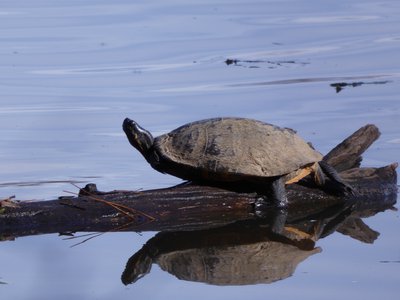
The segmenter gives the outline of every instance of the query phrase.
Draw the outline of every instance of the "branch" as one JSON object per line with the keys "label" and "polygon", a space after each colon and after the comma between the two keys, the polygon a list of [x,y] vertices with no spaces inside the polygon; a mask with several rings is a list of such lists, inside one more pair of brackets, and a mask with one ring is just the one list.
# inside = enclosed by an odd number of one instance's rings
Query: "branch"
{"label": "branch", "polygon": [[374,125],[368,124],[358,130],[338,145],[327,154],[324,159],[339,172],[353,168],[359,168],[362,160],[362,154],[373,142],[379,138],[380,134],[379,129]]}

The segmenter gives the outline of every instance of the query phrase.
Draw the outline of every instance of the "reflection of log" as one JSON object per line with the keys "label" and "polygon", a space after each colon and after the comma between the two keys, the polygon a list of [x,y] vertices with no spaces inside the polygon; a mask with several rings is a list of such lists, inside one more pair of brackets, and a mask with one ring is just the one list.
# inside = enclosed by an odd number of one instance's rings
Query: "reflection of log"
{"label": "reflection of log", "polygon": [[[155,231],[162,230],[182,230],[220,226],[238,220],[255,218],[254,211],[254,205],[259,197],[255,192],[240,193],[215,187],[188,184],[171,188],[138,192],[128,191],[117,191],[90,196],[85,196],[40,202],[19,202],[17,207],[2,206],[0,212],[0,236],[18,236],[56,232],[128,230],[136,230],[140,231],[149,230]],[[356,187],[359,193],[346,198],[362,203],[376,204],[380,206],[391,206],[396,200],[396,163],[382,168],[358,168],[362,153],[379,135],[378,129],[372,125],[367,125],[359,130],[330,152],[325,159],[340,170],[343,177]],[[333,196],[311,186],[292,185],[288,187],[289,211],[289,221],[302,216],[315,213],[335,204],[343,202],[344,198]],[[95,199],[102,199],[124,207],[117,208],[101,203]],[[128,210],[130,217],[119,210]]]}

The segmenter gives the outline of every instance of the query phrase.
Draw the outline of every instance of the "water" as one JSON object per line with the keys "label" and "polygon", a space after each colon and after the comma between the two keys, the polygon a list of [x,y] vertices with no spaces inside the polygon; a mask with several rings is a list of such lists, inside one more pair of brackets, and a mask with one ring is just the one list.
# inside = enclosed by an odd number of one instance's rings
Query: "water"
{"label": "water", "polygon": [[[258,119],[295,129],[324,153],[361,126],[372,122],[380,128],[382,136],[367,152],[362,163],[366,166],[382,166],[399,160],[400,138],[399,124],[400,110],[399,92],[400,8],[398,1],[237,1],[152,1],[62,1],[1,1],[0,13],[0,197],[16,195],[18,199],[52,199],[77,189],[69,183],[96,182],[101,190],[158,188],[180,183],[179,179],[156,173],[128,144],[121,130],[122,119],[130,116],[155,134],[163,133],[189,121],[216,116],[240,116]],[[0,243],[0,295],[5,299],[48,299],[52,298],[101,299],[121,299],[140,296],[154,299],[214,297],[232,299],[299,296],[311,299],[349,297],[360,299],[375,299],[379,297],[398,297],[400,246],[398,235],[399,215],[397,211],[387,211],[363,221],[381,234],[372,246],[337,233],[317,242],[322,251],[299,264],[292,277],[270,284],[222,287],[179,280],[154,265],[151,273],[133,285],[123,286],[120,277],[127,259],[156,233],[108,233],[76,247],[56,235],[33,236]],[[331,84],[343,82],[367,84],[345,87],[338,94]],[[236,64],[226,65],[226,59],[236,60]]]}

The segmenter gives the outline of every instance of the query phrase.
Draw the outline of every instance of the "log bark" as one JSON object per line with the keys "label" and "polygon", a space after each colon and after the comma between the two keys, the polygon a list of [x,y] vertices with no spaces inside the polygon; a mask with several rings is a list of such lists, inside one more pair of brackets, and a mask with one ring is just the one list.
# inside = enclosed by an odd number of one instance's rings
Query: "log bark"
{"label": "log bark", "polygon": [[[188,183],[171,188],[142,191],[122,191],[98,192],[90,184],[81,192],[79,197],[61,197],[55,200],[38,202],[20,201],[6,204],[3,200],[0,212],[0,237],[6,239],[28,235],[59,232],[66,234],[79,231],[101,232],[127,230],[134,231],[171,231],[201,229],[222,226],[240,220],[258,219],[254,208],[260,201],[260,195],[253,191],[239,192],[234,189]],[[373,125],[366,125],[342,142],[323,158],[340,171],[340,175],[356,188],[358,193],[344,197],[331,194],[317,188],[305,180],[302,184],[295,184],[287,186],[287,194],[289,202],[288,215],[288,223],[319,212],[338,204],[351,201],[360,209],[367,207],[388,208],[396,202],[397,190],[396,163],[380,168],[360,168],[361,155],[379,136],[379,130]],[[273,208],[267,205],[263,207],[266,216]]]}

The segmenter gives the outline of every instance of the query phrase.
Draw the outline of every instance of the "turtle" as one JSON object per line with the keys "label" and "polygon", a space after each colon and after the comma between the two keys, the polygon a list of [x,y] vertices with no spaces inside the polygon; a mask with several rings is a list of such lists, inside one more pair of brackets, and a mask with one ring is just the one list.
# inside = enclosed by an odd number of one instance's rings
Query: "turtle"
{"label": "turtle", "polygon": [[186,124],[170,132],[154,138],[151,133],[143,128],[136,122],[128,118],[123,121],[123,129],[131,145],[137,149],[154,169],[162,173],[167,173],[189,181],[202,182],[243,184],[250,183],[259,186],[266,186],[272,197],[274,204],[279,208],[286,208],[288,204],[285,185],[296,183],[311,173],[317,186],[323,187],[327,182],[324,177],[330,178],[336,192],[345,193],[353,188],[342,180],[334,168],[324,161],[322,155],[296,133],[293,129],[281,127],[253,119],[229,117],[220,117],[201,120]]}

